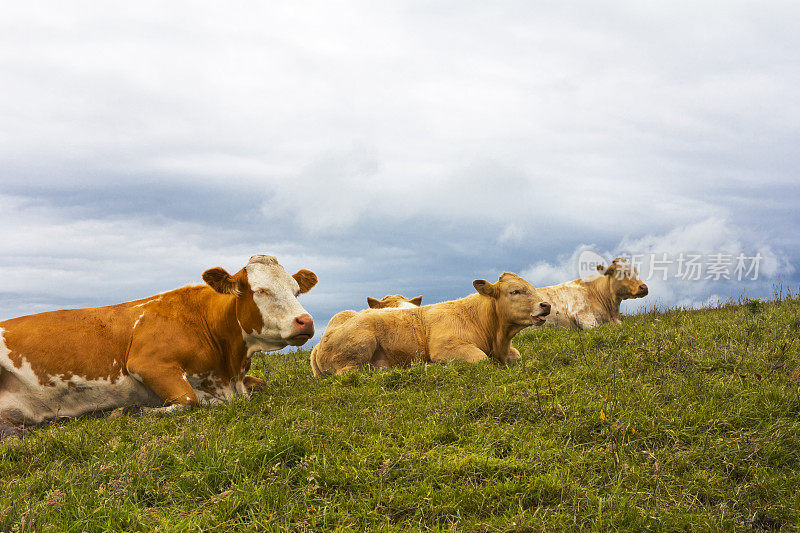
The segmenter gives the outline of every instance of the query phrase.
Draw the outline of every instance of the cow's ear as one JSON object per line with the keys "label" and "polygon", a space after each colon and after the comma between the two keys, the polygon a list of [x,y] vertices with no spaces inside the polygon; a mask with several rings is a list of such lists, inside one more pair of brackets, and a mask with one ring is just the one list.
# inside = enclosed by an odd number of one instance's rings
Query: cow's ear
{"label": "cow's ear", "polygon": [[203,280],[216,291],[223,294],[230,294],[236,296],[240,296],[242,292],[238,281],[224,269],[220,267],[215,267],[204,272],[202,276]]}
{"label": "cow's ear", "polygon": [[597,272],[603,275],[609,276],[613,275],[616,271],[616,267],[617,267],[616,263],[612,262],[609,266],[597,265]]}
{"label": "cow's ear", "polygon": [[368,297],[366,298],[368,306],[368,307],[374,309],[380,308],[380,301],[372,297]]}
{"label": "cow's ear", "polygon": [[477,292],[483,295],[495,298],[499,295],[499,291],[495,285],[483,279],[478,279],[473,281],[473,285]]}
{"label": "cow's ear", "polygon": [[302,294],[307,292],[317,284],[318,280],[317,276],[311,271],[305,269],[301,269],[292,276],[297,282],[300,288],[300,293]]}
{"label": "cow's ear", "polygon": [[418,296],[409,300],[409,302],[417,306],[421,306],[423,296],[421,295],[419,296]]}
{"label": "cow's ear", "polygon": [[615,274],[618,270],[618,264],[615,259],[608,267],[605,271],[604,273],[606,276],[610,276]]}

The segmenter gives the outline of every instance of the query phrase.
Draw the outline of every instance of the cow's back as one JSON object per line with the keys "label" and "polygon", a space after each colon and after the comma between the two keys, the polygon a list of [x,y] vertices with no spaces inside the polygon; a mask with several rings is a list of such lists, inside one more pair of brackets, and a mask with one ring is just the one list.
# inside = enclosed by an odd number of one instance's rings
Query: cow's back
{"label": "cow's back", "polygon": [[580,281],[576,280],[552,286],[536,288],[536,292],[546,301],[551,304],[551,312],[545,319],[545,326],[557,326],[574,328],[578,327],[576,321],[576,316],[580,315],[591,307],[586,290],[580,285]]}
{"label": "cow's back", "polygon": [[378,356],[383,358],[389,366],[405,365],[415,362],[429,362],[428,351],[428,330],[424,319],[427,309],[422,307],[415,309],[382,309],[365,315],[365,320],[371,324],[371,329],[378,335],[379,343],[379,351]]}
{"label": "cow's back", "polygon": [[[48,312],[8,320],[0,323],[6,348],[9,352],[8,357],[15,368],[19,368],[27,361],[41,385],[48,385],[53,377],[58,376],[67,379],[74,375],[88,380],[101,379],[112,379],[122,372],[123,359],[135,318],[130,310],[122,306],[106,307]],[[0,365],[8,366],[1,361]]]}
{"label": "cow's back", "polygon": [[0,323],[0,418],[16,422],[34,423],[56,416],[74,416],[88,411],[108,409],[132,403],[151,404],[159,400],[135,379],[129,376],[125,367],[127,352],[139,321],[161,301],[161,295],[153,297],[111,306],[47,312],[7,320]]}

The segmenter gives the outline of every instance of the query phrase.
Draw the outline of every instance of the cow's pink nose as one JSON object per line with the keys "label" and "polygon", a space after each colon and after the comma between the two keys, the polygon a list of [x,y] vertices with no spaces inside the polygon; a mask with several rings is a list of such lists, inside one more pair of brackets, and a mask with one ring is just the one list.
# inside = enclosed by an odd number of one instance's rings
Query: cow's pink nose
{"label": "cow's pink nose", "polygon": [[302,314],[304,315],[297,316],[294,320],[294,324],[297,334],[309,334],[313,335],[314,331],[314,324],[312,316],[309,314]]}

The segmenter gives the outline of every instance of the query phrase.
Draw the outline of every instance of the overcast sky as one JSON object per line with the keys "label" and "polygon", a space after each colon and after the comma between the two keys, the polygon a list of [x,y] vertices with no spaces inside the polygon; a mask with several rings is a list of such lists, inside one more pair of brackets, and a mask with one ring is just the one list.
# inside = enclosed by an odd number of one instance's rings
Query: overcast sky
{"label": "overcast sky", "polygon": [[0,319],[54,309],[112,304],[200,281],[204,269],[220,265],[234,273],[255,253],[273,253],[290,272],[307,267],[318,274],[321,283],[301,300],[322,327],[336,310],[365,307],[365,297],[399,292],[431,303],[469,294],[473,278],[496,279],[503,270],[523,273],[535,286],[576,279],[575,257],[589,247],[610,259],[620,253],[721,252],[764,256],[758,281],[651,280],[651,296],[624,306],[631,313],[643,304],[695,305],[736,294],[768,296],[777,277],[796,288],[800,282],[800,154],[800,35],[798,2],[458,2],[4,2],[0,6]]}

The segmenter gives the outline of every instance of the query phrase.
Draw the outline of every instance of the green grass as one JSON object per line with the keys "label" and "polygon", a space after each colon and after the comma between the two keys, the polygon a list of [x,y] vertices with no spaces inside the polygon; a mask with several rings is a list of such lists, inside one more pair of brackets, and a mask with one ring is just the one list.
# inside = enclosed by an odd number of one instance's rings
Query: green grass
{"label": "green grass", "polygon": [[583,332],[549,329],[523,334],[514,341],[524,359],[511,369],[488,364],[418,366],[379,373],[365,372],[320,380],[312,377],[306,352],[257,357],[253,372],[267,381],[267,393],[173,416],[129,416],[81,419],[38,429],[24,439],[0,442],[0,527],[4,530],[126,531],[267,530],[281,531],[364,530],[547,531],[567,529],[690,530],[798,529],[800,515],[800,300],[793,299],[693,311],[676,310],[625,317],[622,325]]}

